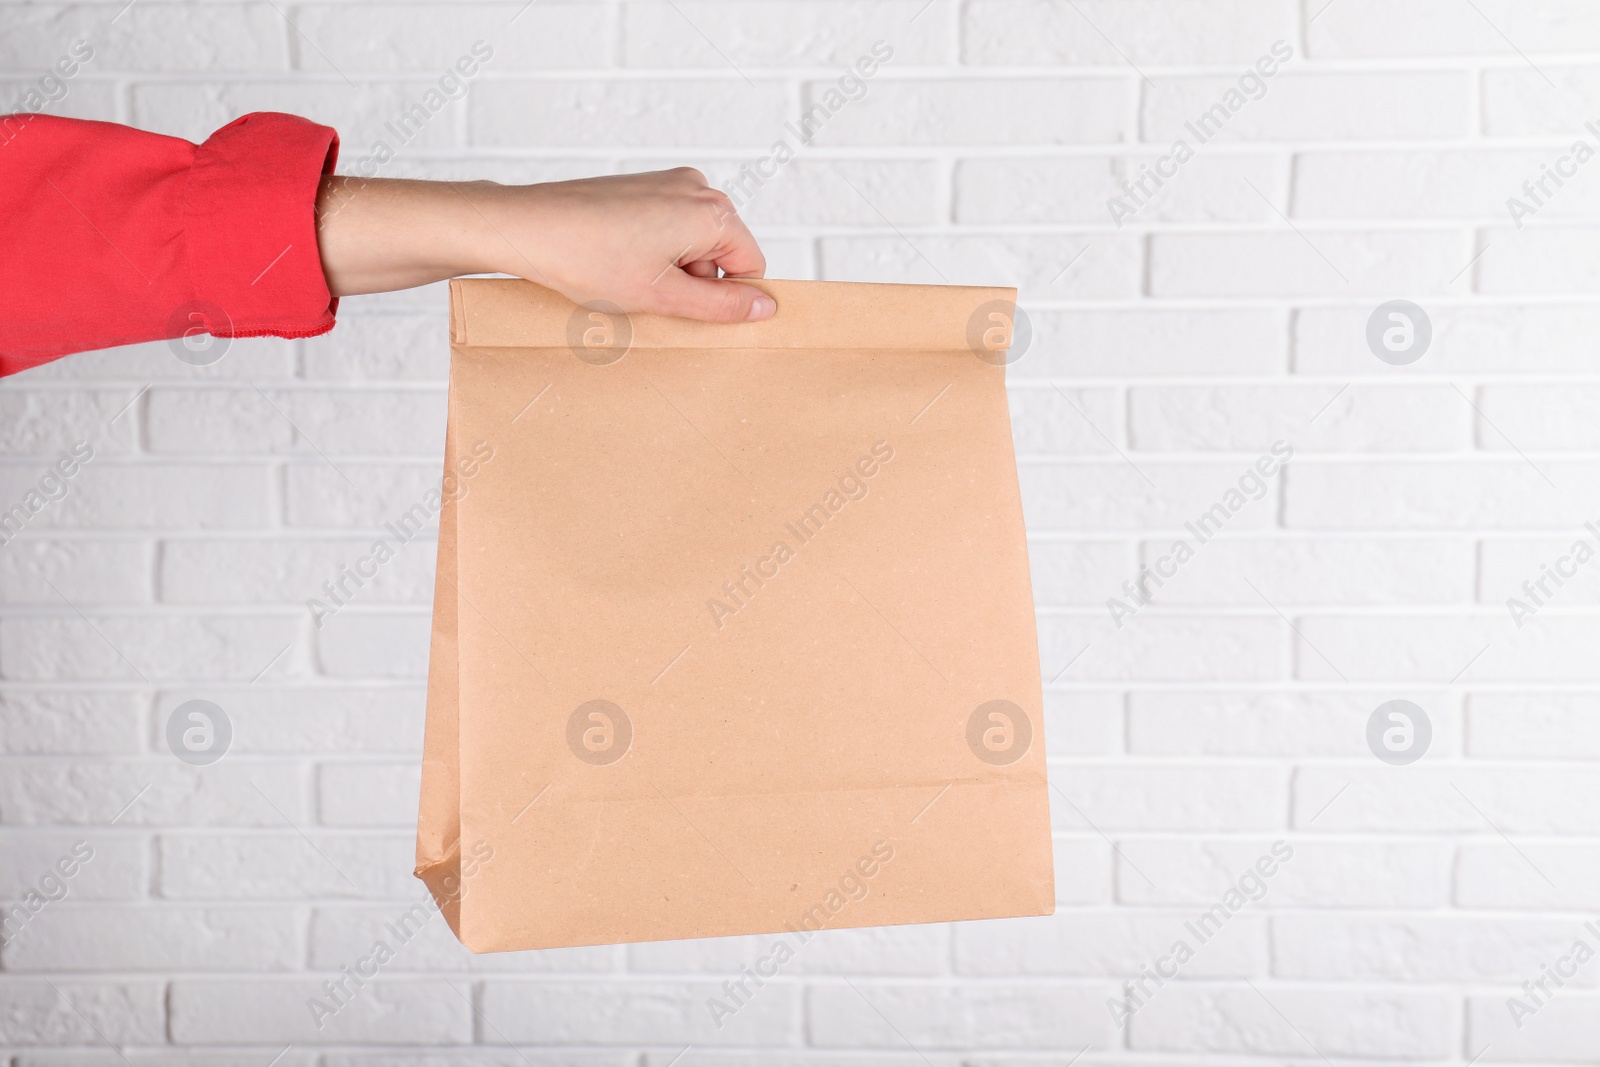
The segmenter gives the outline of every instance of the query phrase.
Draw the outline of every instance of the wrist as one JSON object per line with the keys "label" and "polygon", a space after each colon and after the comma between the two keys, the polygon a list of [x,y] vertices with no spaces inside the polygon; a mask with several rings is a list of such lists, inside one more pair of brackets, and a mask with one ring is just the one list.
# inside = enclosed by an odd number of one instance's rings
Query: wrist
{"label": "wrist", "polygon": [[539,249],[529,246],[527,235],[545,230],[540,218],[546,204],[541,185],[510,186],[491,181],[436,183],[442,196],[448,198],[446,211],[441,217],[449,232],[440,236],[457,274],[501,273],[524,278],[542,279],[544,274],[535,258]]}
{"label": "wrist", "polygon": [[422,202],[413,205],[419,225],[418,242],[448,276],[489,273],[517,273],[516,268],[507,264],[515,255],[496,220],[502,213],[499,207],[507,188],[495,182],[485,180],[462,182],[417,182],[415,191]]}

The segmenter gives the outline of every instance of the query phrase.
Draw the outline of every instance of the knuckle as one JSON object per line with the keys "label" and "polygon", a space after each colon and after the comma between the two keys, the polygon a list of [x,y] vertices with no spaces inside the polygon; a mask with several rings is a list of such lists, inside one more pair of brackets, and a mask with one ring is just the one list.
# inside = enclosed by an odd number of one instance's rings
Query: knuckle
{"label": "knuckle", "polygon": [[707,189],[698,196],[707,210],[714,226],[720,230],[731,222],[737,223],[739,217],[736,206],[728,195],[718,190]]}

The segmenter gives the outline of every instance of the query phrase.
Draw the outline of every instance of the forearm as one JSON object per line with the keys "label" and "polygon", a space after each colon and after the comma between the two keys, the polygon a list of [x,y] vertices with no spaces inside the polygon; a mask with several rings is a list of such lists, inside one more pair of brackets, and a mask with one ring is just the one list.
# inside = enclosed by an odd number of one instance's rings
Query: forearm
{"label": "forearm", "polygon": [[493,256],[496,240],[480,208],[472,202],[489,183],[457,183],[387,179],[367,179],[330,175],[323,179],[317,200],[317,233],[324,274],[335,297],[406,289],[460,275],[504,271],[503,256]]}
{"label": "forearm", "polygon": [[727,321],[767,318],[774,310],[770,297],[733,279],[760,278],[766,265],[759,249],[725,195],[709,187],[698,170],[683,169],[520,186],[487,182],[441,182],[325,176],[317,202],[317,237],[328,287],[336,297],[413,287],[464,274],[503,272],[538,282],[580,303],[600,299],[628,310]]}

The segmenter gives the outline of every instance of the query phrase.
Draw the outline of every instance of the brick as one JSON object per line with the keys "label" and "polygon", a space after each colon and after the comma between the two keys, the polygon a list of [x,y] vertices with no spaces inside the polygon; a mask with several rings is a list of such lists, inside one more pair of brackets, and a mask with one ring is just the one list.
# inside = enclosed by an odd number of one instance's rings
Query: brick
{"label": "brick", "polygon": [[369,1042],[396,1045],[433,1045],[471,1042],[472,1005],[446,981],[382,980],[369,981],[340,1011],[318,1024],[306,1000],[326,996],[315,978],[284,980],[176,980],[170,987],[171,1034],[175,1043],[253,1043],[342,1044]]}
{"label": "brick", "polygon": [[[1280,160],[1264,155],[1200,155],[1181,166],[1173,177],[1164,177],[1160,171],[1173,169],[1173,164],[1162,160],[1161,152],[1115,156],[1076,156],[1058,159],[979,159],[959,162],[955,180],[955,220],[963,224],[1116,224],[1174,222],[1264,222],[1277,219],[1271,205],[1284,206],[1287,198],[1287,170]],[[1114,198],[1122,201],[1114,215],[1110,201]],[[1134,185],[1137,193],[1129,193],[1122,183]],[[1250,189],[1252,183],[1271,203]]]}
{"label": "brick", "polygon": [[[1286,368],[1289,332],[1283,314],[1271,311],[1150,308],[1126,310],[1033,311],[1031,316],[1036,338],[1029,352],[1007,370],[1013,385],[1038,376],[1070,376],[1076,378],[1140,378],[1187,377],[1202,365],[1211,377],[1262,376],[1280,374]],[[1062,287],[1084,265],[1081,259],[1063,278]]]}
{"label": "brick", "polygon": [[1160,617],[1142,614],[1116,631],[1106,614],[1088,618],[1047,615],[1040,619],[1039,631],[1043,672],[1047,681],[1055,681],[1058,675],[1070,682],[1122,680],[1161,681],[1192,680],[1260,680],[1280,677],[1283,672],[1284,634],[1278,620],[1234,617]]}
{"label": "brick", "polygon": [[1133,547],[1125,543],[1109,541],[1047,540],[1035,538],[1029,541],[1029,559],[1036,603],[1041,607],[1101,605],[1106,593],[1135,572]]}
{"label": "brick", "polygon": [[[1493,917],[1378,916],[1329,914],[1273,916],[1272,923],[1273,975],[1283,978],[1324,981],[1422,984],[1429,983],[1519,984],[1565,953],[1582,933],[1579,921],[1563,919],[1528,920]],[[1575,984],[1592,987],[1597,979],[1584,973]]]}
{"label": "brick", "polygon": [[1491,451],[1592,451],[1594,442],[1592,410],[1600,398],[1600,387],[1566,383],[1560,386],[1497,385],[1481,387],[1475,400],[1483,415],[1477,422],[1477,447]]}
{"label": "brick", "polygon": [[[1531,208],[1537,203],[1523,191],[1523,183],[1537,180],[1567,152],[1566,148],[1508,151],[1358,151],[1301,153],[1295,160],[1293,216],[1311,219],[1434,219],[1483,218],[1502,223],[1509,217],[1508,198],[1516,197]],[[1600,215],[1600,185],[1570,180],[1537,208],[1536,215],[1546,219]]]}
{"label": "brick", "polygon": [[1374,761],[1370,767],[1304,767],[1296,771],[1293,789],[1294,824],[1301,828],[1346,783],[1350,788],[1318,818],[1315,829],[1322,832],[1447,833],[1499,832],[1508,835],[1594,835],[1600,815],[1596,815],[1594,775],[1579,769],[1532,769],[1415,765],[1399,773]]}
{"label": "brick", "polygon": [[157,696],[152,747],[164,745],[164,720],[178,705],[195,698],[219,700],[229,715],[233,730],[232,752],[241,754],[366,752],[420,754],[423,729],[424,694],[420,686],[363,687],[359,686],[266,688],[281,668],[281,660],[260,684],[219,693],[215,691],[177,690],[163,692]]}
{"label": "brick", "polygon": [[[1510,614],[1509,599],[1521,601],[1519,611],[1542,610],[1540,602],[1551,606],[1572,607],[1600,602],[1600,575],[1591,573],[1587,563],[1578,561],[1583,552],[1596,552],[1595,538],[1585,530],[1575,528],[1567,538],[1516,539],[1487,539],[1481,546],[1481,599],[1484,604],[1506,605]],[[1560,570],[1571,572],[1568,576],[1561,576]]]}
{"label": "brick", "polygon": [[[286,453],[327,456],[364,455],[431,455],[443,448],[445,416],[445,393],[437,391],[319,390],[268,391],[170,390],[157,388],[148,393],[146,414],[149,448],[156,453],[192,455]],[[353,481],[358,471],[344,470]]]}
{"label": "brick", "polygon": [[[155,526],[197,526],[203,530],[266,525],[269,491],[265,467],[191,466],[177,464],[121,464],[103,460],[78,469],[65,496],[33,517],[26,530],[82,530],[86,528],[151,528]],[[38,483],[38,471],[27,467],[0,466],[0,501],[17,501]]]}
{"label": "brick", "polygon": [[[1038,145],[1105,144],[1133,140],[1131,114],[1136,81],[1131,77],[1112,79],[1062,78],[903,79],[882,77],[872,82],[863,98],[847,102],[815,132],[815,143],[826,146],[955,145],[1003,145],[1009,148]],[[801,111],[819,104],[834,84],[827,79],[805,83]]]}
{"label": "brick", "polygon": [[799,990],[793,984],[772,982],[763,987],[732,1015],[722,1017],[720,1030],[707,1003],[712,998],[725,998],[720,983],[693,981],[597,981],[593,980],[533,981],[492,978],[483,983],[480,1005],[485,1028],[501,1041],[533,1045],[736,1043],[792,1044]]}
{"label": "brick", "polygon": [[192,768],[169,754],[157,759],[109,763],[104,761],[56,760],[12,763],[0,785],[0,818],[11,824],[56,825],[61,824],[106,825],[126,808],[117,823],[124,826],[179,825],[281,825],[285,816],[298,824],[306,819],[300,772],[292,766],[256,763]]}
{"label": "brick", "polygon": [[775,942],[784,941],[794,950],[794,956],[780,966],[783,976],[873,973],[891,975],[935,975],[945,973],[949,956],[949,929],[943,923],[844,930],[823,930],[797,948],[791,936],[783,934],[712,938],[630,945],[627,950],[629,972],[708,973],[719,979],[738,975],[743,967],[754,967],[758,960],[773,954]]}
{"label": "brick", "polygon": [[1515,455],[1476,462],[1418,462],[1295,464],[1285,475],[1283,514],[1286,527],[1299,529],[1344,530],[1460,530],[1478,528],[1497,530],[1574,528],[1588,515],[1600,513],[1600,500],[1589,489],[1599,471],[1591,464],[1539,459],[1536,468]]}
{"label": "brick", "polygon": [[[1443,906],[1450,898],[1450,849],[1439,842],[1419,841],[1386,843],[1374,841],[1319,842],[1292,840],[1293,856],[1270,878],[1267,899],[1273,907],[1348,907],[1425,909]],[[1183,839],[1144,839],[1119,842],[1117,865],[1117,899],[1125,904],[1211,907],[1264,855],[1269,854],[1272,839],[1208,841],[1191,837]]]}
{"label": "brick", "polygon": [[1600,702],[1594,695],[1582,693],[1544,693],[1486,692],[1469,695],[1466,712],[1466,751],[1471,756],[1489,759],[1537,759],[1590,760],[1600,758]]}
{"label": "brick", "polygon": [[[1248,473],[1254,477],[1254,457],[1203,463],[1154,461],[1147,458],[1133,460],[1134,466],[1122,459],[1082,464],[1039,460],[1021,463],[1018,472],[1028,518],[1035,533],[1058,530],[1075,532],[1143,528],[1164,528],[1177,532],[1219,504],[1230,491],[1260,493],[1251,482],[1241,489],[1237,481]],[[1231,532],[1258,529],[1272,525],[1277,496],[1269,485],[1266,494],[1246,499],[1221,528]]]}
{"label": "brick", "polygon": [[[1391,697],[1388,693],[1274,692],[1184,692],[1146,691],[1129,694],[1128,747],[1132,753],[1167,756],[1282,757],[1327,756],[1371,758],[1365,740],[1365,722],[1375,708]],[[1449,745],[1450,708],[1442,694],[1412,696],[1434,710],[1435,746]],[[1317,815],[1314,807],[1307,817]]]}
{"label": "brick", "polygon": [[[248,379],[280,379],[294,376],[293,342],[276,338],[232,338],[223,357],[211,365],[196,367],[179,360],[165,341],[123,346],[75,354],[32,368],[15,380],[19,383],[72,382],[91,380],[99,383],[126,382],[123,403],[134,400],[144,385],[152,381],[210,381]],[[116,122],[118,116],[114,107],[108,105],[106,114],[80,116]]]}
{"label": "brick", "polygon": [[308,831],[304,838],[286,828],[282,833],[235,836],[217,833],[192,833],[160,837],[158,844],[159,895],[167,899],[244,900],[301,900],[331,898],[414,900],[417,883],[411,873],[414,866],[414,837]]}
{"label": "brick", "polygon": [[[586,3],[541,3],[527,9],[521,2],[486,3],[466,2],[446,6],[379,3],[297,5],[291,16],[304,39],[298,42],[297,68],[326,73],[329,64],[351,74],[364,71],[419,72],[434,75],[433,85],[462,59],[475,60],[478,72],[608,66],[610,33],[604,8]],[[480,42],[493,51],[487,60],[471,49]],[[472,92],[478,85],[476,72],[465,80]],[[457,92],[449,82],[442,87],[447,94]]]}
{"label": "brick", "polygon": [[1465,138],[1472,130],[1471,83],[1467,72],[1407,72],[1303,73],[1285,70],[1265,82],[1267,92],[1247,101],[1218,126],[1218,118],[1200,121],[1213,107],[1222,107],[1225,93],[1238,90],[1238,76],[1153,77],[1142,98],[1140,126],[1144,139],[1161,143],[1182,136],[1198,153],[1212,140],[1227,143],[1294,139],[1319,141],[1374,140],[1420,141]]}
{"label": "brick", "polygon": [[1181,967],[1185,978],[1247,977],[1261,972],[1267,965],[1267,925],[1260,915],[1240,915],[1202,946],[1185,925],[1195,917],[1186,913],[1133,913],[1091,910],[1059,913],[1054,916],[961,923],[954,926],[956,974],[986,977],[1019,975],[1093,977],[1108,975],[1134,975],[1170,952],[1177,941],[1184,941],[1196,950],[1194,958]]}
{"label": "brick", "polygon": [[[126,12],[106,11],[96,4],[47,4],[23,6],[8,16],[6,40],[0,46],[0,69],[41,67],[66,54],[73,41],[83,41],[92,46],[95,56],[82,66],[83,72],[128,71],[286,70],[288,63],[288,28],[269,3],[248,3],[226,8],[192,7],[185,3],[139,3]],[[115,27],[108,24],[112,15],[117,15]]]}
{"label": "brick", "polygon": [[885,67],[939,65],[953,59],[954,45],[948,20],[917,17],[923,0],[891,0],[876,4],[855,0],[773,0],[758,7],[722,0],[689,0],[676,7],[646,2],[624,2],[621,15],[622,63],[634,67],[708,67],[712,68],[825,67],[847,71],[861,58],[872,59],[872,43],[881,40],[893,49]]}
{"label": "brick", "polygon": [[1463,676],[1470,684],[1494,681],[1537,681],[1542,683],[1588,678],[1589,650],[1600,637],[1600,619],[1535,617],[1517,631],[1505,614],[1490,616],[1312,617],[1299,620],[1296,656],[1298,677],[1317,680],[1400,681],[1433,684]]}
{"label": "brick", "polygon": [[1123,730],[1122,698],[1119,694],[1107,692],[1049,690],[1044,695],[1044,708],[1046,753],[1053,759],[1076,755],[1104,755],[1121,749]]}
{"label": "brick", "polygon": [[1129,392],[1129,437],[1134,449],[1157,451],[1264,451],[1273,441],[1286,441],[1300,454],[1321,451],[1433,452],[1457,450],[1470,446],[1470,408],[1455,389],[1445,386],[1352,386],[1341,391],[1331,386],[1205,386],[1136,387]]}
{"label": "brick", "polygon": [[1600,908],[1600,848],[1588,843],[1522,842],[1507,844],[1498,841],[1482,844],[1465,844],[1460,848],[1454,874],[1454,903],[1457,907],[1526,912],[1553,910],[1592,912]]}
{"label": "brick", "polygon": [[[15,1067],[157,1067],[261,1067],[261,1050],[230,1053],[224,1052],[191,1052],[167,1046],[153,1050],[142,1050],[124,1046],[120,1048],[94,1051],[46,1051],[21,1055]],[[283,1053],[275,1067],[316,1067],[312,1054],[289,1051]],[[270,1050],[265,1050],[268,1058],[274,1053]]]}
{"label": "brick", "polygon": [[1477,291],[1488,293],[1553,295],[1558,294],[1592,294],[1600,290],[1600,268],[1584,259],[1584,253],[1600,235],[1600,227],[1539,224],[1518,230],[1499,228],[1485,230],[1480,240],[1488,246],[1475,268]]}
{"label": "brick", "polygon": [[578,146],[593,147],[741,146],[764,149],[785,133],[784,122],[791,117],[791,106],[783,85],[766,79],[747,86],[730,71],[731,79],[662,81],[649,79],[613,81],[494,80],[475,87],[468,125],[472,144],[489,148]]}
{"label": "brick", "polygon": [[1520,65],[1484,71],[1481,83],[1483,132],[1492,136],[1530,136],[1547,135],[1559,139],[1563,149],[1575,138],[1584,137],[1583,126],[1596,115],[1587,103],[1600,83],[1600,66],[1556,64],[1546,60],[1533,70]]}
{"label": "brick", "polygon": [[1092,838],[1056,838],[1052,843],[1055,874],[1056,903],[1060,906],[1105,904],[1112,899],[1113,868],[1114,860],[1112,848],[1096,835]]}
{"label": "brick", "polygon": [[[157,463],[116,463],[106,459],[82,467],[71,481],[68,495],[31,518],[29,532],[54,529],[187,527],[205,529],[260,527],[268,523],[270,492],[267,468],[253,465]],[[15,502],[36,485],[40,472],[26,466],[0,465],[0,501]]]}
{"label": "brick", "polygon": [[1600,329],[1600,305],[1562,303],[1528,305],[1502,304],[1470,306],[1423,302],[1434,333],[1431,348],[1416,364],[1393,368],[1377,360],[1364,343],[1366,323],[1378,303],[1377,299],[1359,307],[1323,307],[1302,309],[1295,314],[1295,372],[1301,374],[1455,375],[1486,372],[1514,377],[1554,373],[1586,373],[1592,364],[1592,338]]}
{"label": "brick", "polygon": [[0,447],[8,457],[36,456],[40,473],[45,473],[53,462],[82,442],[92,446],[96,457],[128,454],[135,447],[135,420],[124,416],[113,421],[131,397],[118,389],[83,390],[0,388]]}
{"label": "brick", "polygon": [[325,624],[317,635],[317,657],[322,671],[332,677],[374,679],[418,679],[426,676],[431,620],[429,614],[381,615],[345,611]]}
{"label": "brick", "polygon": [[[92,857],[80,863],[69,884],[69,899],[75,901],[139,899],[145,897],[149,881],[147,857],[150,850],[145,838],[122,833],[108,833],[94,830],[70,831],[8,828],[0,832],[7,863],[0,867],[0,900],[17,901],[38,886],[42,877],[53,871],[59,874],[61,860],[74,858],[73,849],[81,843],[94,850]],[[36,922],[63,918],[42,911]]]}
{"label": "brick", "polygon": [[[232,679],[248,681],[269,665],[284,647],[298,640],[300,619],[231,616],[189,617],[176,615],[73,617],[34,616],[0,619],[0,676],[13,680],[91,680]],[[297,655],[292,648],[275,668],[280,674],[292,672]]]}
{"label": "brick", "polygon": [[379,314],[341,309],[341,325],[328,334],[303,340],[300,361],[302,376],[309,379],[348,382],[403,380],[410,381],[443,382],[448,377],[449,357],[447,321],[442,302],[435,314]]}
{"label": "brick", "polygon": [[[1120,764],[1110,767],[1085,764],[1058,767],[1050,797],[1052,826],[1064,831],[1175,830],[1269,830],[1282,824],[1288,785],[1286,772],[1273,768]],[[1188,798],[1181,805],[1172,801],[1177,797]]]}
{"label": "brick", "polygon": [[[1196,554],[1158,588],[1154,582],[1162,576],[1155,568],[1174,569],[1174,539],[1145,541],[1140,558],[1154,576],[1144,579],[1156,603],[1164,606],[1229,604],[1254,607],[1300,605],[1383,605],[1466,604],[1474,599],[1474,556],[1472,544],[1466,540],[1350,538],[1323,536],[1312,538],[1215,537],[1195,549]],[[1194,549],[1193,536],[1184,539]]]}
{"label": "brick", "polygon": [[1314,1055],[1406,1059],[1444,1058],[1456,1051],[1454,1000],[1442,993],[1324,990],[1305,990],[1260,983],[1257,987],[1170,983],[1153,995],[1149,1003],[1129,1021],[1129,1047],[1139,1051],[1246,1053],[1286,1056]]}
{"label": "brick", "polygon": [[133,540],[80,540],[36,539],[24,536],[13,540],[0,549],[0,598],[11,604],[61,605],[63,597],[80,607],[150,603],[153,549],[145,542]]}
{"label": "brick", "polygon": [[90,691],[9,689],[0,691],[0,752],[8,755],[121,754],[136,752],[142,747],[141,729],[143,699],[138,695]]}
{"label": "brick", "polygon": [[[930,161],[859,160],[799,158],[781,166],[764,151],[742,159],[694,161],[711,185],[728,193],[741,217],[752,227],[773,226],[882,226],[885,219],[897,226],[935,225],[945,220],[943,167]],[[628,171],[662,168],[654,165],[624,167]]]}
{"label": "brick", "polygon": [[[395,952],[395,960],[387,966],[388,973],[489,972],[603,972],[615,970],[621,958],[621,949],[611,946],[570,948],[508,953],[472,953],[459,942],[418,882],[411,903],[382,906],[360,905],[317,907],[311,918],[309,967],[333,972],[371,953],[375,941],[384,940]],[[413,931],[408,941],[390,928]]]}
{"label": "brick", "polygon": [[[183,604],[282,603],[303,607],[313,597],[332,607],[332,600],[323,585],[345,581],[343,598],[362,604],[431,605],[437,544],[433,539],[420,537],[400,545],[391,534],[383,542],[394,555],[385,563],[370,562],[377,539],[285,539],[169,540],[162,543],[160,554],[160,597],[166,603]],[[374,572],[359,587],[343,576],[359,567]]]}
{"label": "brick", "polygon": [[1150,293],[1161,297],[1297,297],[1327,295],[1345,298],[1360,293],[1388,299],[1397,291],[1414,295],[1442,293],[1473,255],[1465,234],[1439,231],[1411,232],[1331,230],[1300,227],[1300,232],[1286,230],[1256,233],[1166,233],[1150,238]]}
{"label": "brick", "polygon": [[407,826],[415,824],[418,809],[419,767],[415,760],[404,763],[338,763],[321,765],[317,771],[318,817],[321,824],[333,826]]}
{"label": "brick", "polygon": [[95,1045],[103,1043],[164,1044],[165,1040],[161,983],[153,981],[101,981],[53,980],[7,977],[0,980],[0,1001],[6,1004],[6,1012],[0,1016],[0,1041],[18,1045]]}
{"label": "brick", "polygon": [[1475,0],[1482,17],[1456,18],[1460,11],[1446,0],[1421,0],[1403,5],[1386,4],[1380,0],[1355,0],[1327,6],[1323,0],[1302,0],[1307,17],[1316,16],[1307,30],[1310,54],[1317,58],[1356,58],[1436,56],[1501,56],[1514,59],[1518,50],[1534,53],[1595,50],[1600,47],[1600,26],[1595,25],[1591,9],[1580,0],[1551,0],[1533,6],[1510,0]]}
{"label": "brick", "polygon": [[[48,108],[46,112],[64,117],[105,121],[115,121],[118,115],[118,96],[115,84],[87,80],[82,74],[67,83],[67,93]],[[7,112],[23,106],[28,94],[39,90],[38,77],[43,74],[41,70],[26,78],[0,77],[0,100]],[[60,54],[49,57],[47,61],[52,64],[66,52],[64,48]],[[30,376],[37,380],[45,376],[35,372]],[[61,42],[70,48],[71,41]]]}
{"label": "brick", "polygon": [[[438,490],[443,469],[442,458],[439,462],[402,464],[385,462],[345,463],[342,468],[348,472],[344,477],[319,460],[290,463],[285,473],[287,522],[295,527],[379,530],[385,523],[396,521],[432,490]],[[349,476],[359,489],[344,479]]]}
{"label": "brick", "polygon": [[1018,454],[1039,455],[1077,455],[1114,451],[1114,438],[1120,435],[1117,396],[1109,389],[1088,390],[1047,387],[1043,388],[1016,388],[1009,391],[1014,443]]}
{"label": "brick", "polygon": [[[1467,1043],[1473,1050],[1481,1050],[1483,1060],[1492,1062],[1541,1060],[1546,1062],[1581,1063],[1590,1056],[1600,1039],[1600,996],[1569,990],[1561,991],[1537,1008],[1534,1014],[1514,1018],[1508,1007],[1508,997],[1483,995],[1470,997],[1467,1003]],[[1540,972],[1535,968],[1527,972],[1525,980],[1537,977]],[[1522,1004],[1532,1007],[1535,1001],[1521,995]],[[1593,948],[1593,937],[1584,938]]]}
{"label": "brick", "polygon": [[[353,92],[337,72],[325,68],[321,77],[265,80],[159,82],[154,80],[137,83],[131,89],[133,123],[141,127],[199,142],[237,116],[255,111],[279,111],[299,115],[338,130],[345,148],[341,155],[348,171],[381,142],[397,154],[416,149],[442,149],[452,146],[452,123],[458,120],[462,102],[450,102],[419,128],[413,124],[408,141],[387,129],[388,124],[399,122],[433,85],[429,78],[362,82],[362,89]],[[474,87],[474,95],[484,92],[482,84]]]}
{"label": "brick", "polygon": [[979,0],[962,11],[962,62],[970,64],[1053,66],[1192,65],[1250,65],[1277,39],[1295,40],[1287,6],[1270,0],[1166,0],[1130,5],[1112,0],[1082,0],[1075,8],[1036,0]]}
{"label": "brick", "polygon": [[[1142,251],[1131,238],[1097,234],[1046,238],[1028,234],[932,235],[914,233],[887,236],[822,238],[819,245],[824,278],[931,284],[990,285],[1002,283],[1022,288],[1024,311],[1029,297],[1037,294],[1040,299],[1115,298],[1136,296],[1141,286]],[[1032,349],[1020,357],[1018,362],[1032,360]],[[1041,347],[1045,340],[1036,336],[1032,346]]]}
{"label": "brick", "polygon": [[49,925],[29,926],[4,950],[7,971],[184,971],[285,970],[297,968],[301,962],[303,931],[294,912],[282,909],[240,908],[111,907],[78,905],[63,911]]}
{"label": "brick", "polygon": [[901,985],[873,982],[850,985],[813,985],[807,992],[808,1036],[811,1044],[826,1047],[904,1048],[963,1049],[975,1047],[1024,1049],[1105,1048],[1111,1045],[1111,1020],[1102,1005],[1111,983],[1091,985]]}
{"label": "brick", "polygon": [[210,454],[243,455],[294,451],[298,436],[293,424],[272,408],[271,396],[254,391],[170,390],[151,389],[143,400],[151,450],[156,453],[201,455]]}

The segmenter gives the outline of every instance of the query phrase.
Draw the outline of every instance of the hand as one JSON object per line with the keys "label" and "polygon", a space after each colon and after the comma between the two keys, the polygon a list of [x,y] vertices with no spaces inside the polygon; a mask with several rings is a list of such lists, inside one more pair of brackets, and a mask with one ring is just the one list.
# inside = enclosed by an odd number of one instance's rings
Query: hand
{"label": "hand", "polygon": [[332,176],[324,179],[318,201],[318,239],[331,292],[341,296],[406,288],[462,274],[498,272],[517,275],[557,290],[576,302],[607,300],[623,309],[721,322],[753,321],[770,317],[776,308],[766,293],[732,279],[762,277],[766,260],[727,197],[690,167],[675,170],[508,187],[491,182],[449,183]]}

